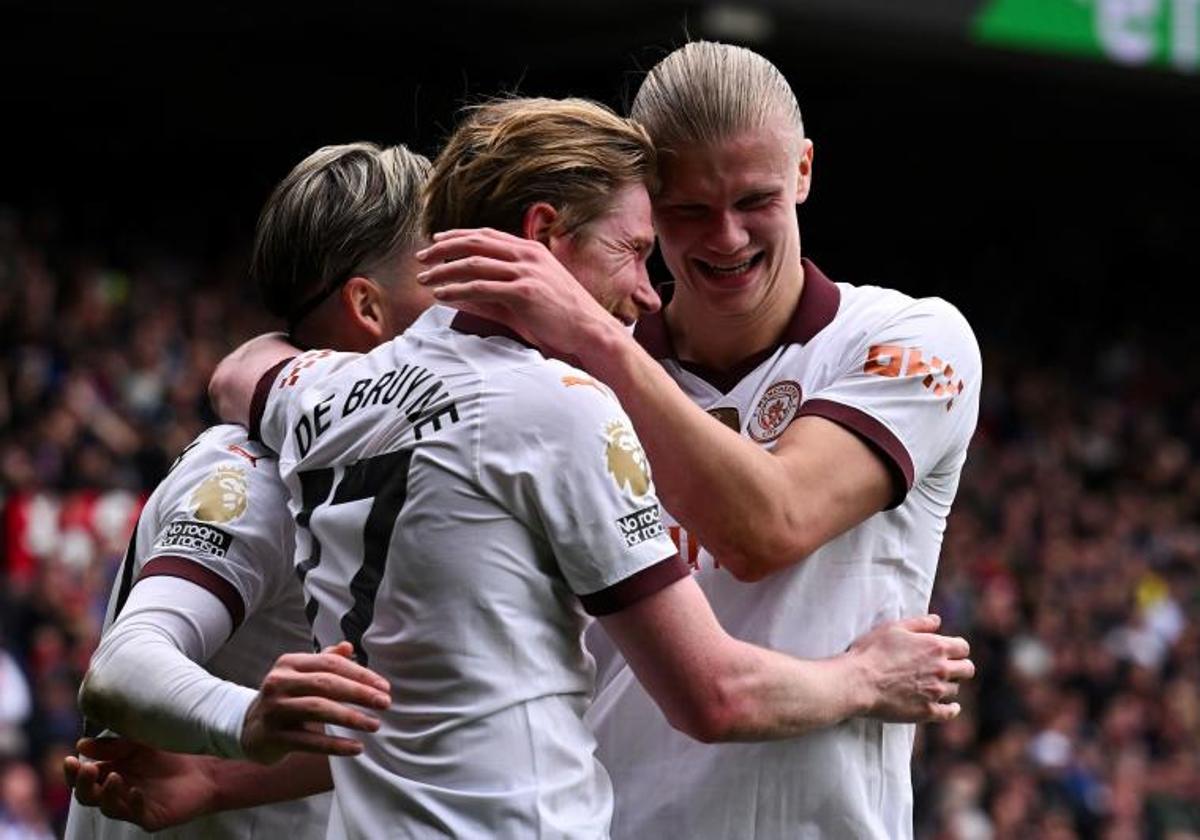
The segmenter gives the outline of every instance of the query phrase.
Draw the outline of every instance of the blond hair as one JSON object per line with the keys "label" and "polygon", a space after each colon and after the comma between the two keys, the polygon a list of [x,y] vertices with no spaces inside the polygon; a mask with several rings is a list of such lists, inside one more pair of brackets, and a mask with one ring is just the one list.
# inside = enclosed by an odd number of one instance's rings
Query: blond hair
{"label": "blond hair", "polygon": [[608,208],[614,191],[629,183],[645,183],[649,188],[655,171],[655,151],[644,129],[602,105],[583,99],[516,98],[496,100],[470,108],[434,162],[426,192],[424,226],[426,233],[465,227],[490,227],[519,235],[526,208],[543,201],[558,210],[557,232],[570,232],[599,216]]}
{"label": "blond hair", "polygon": [[415,246],[420,238],[420,199],[431,166],[428,160],[400,145],[382,148],[372,143],[363,142],[323,147],[300,162],[273,191],[260,214],[251,261],[251,274],[269,311],[288,320],[292,327],[355,273],[372,271],[400,250]]}
{"label": "blond hair", "polygon": [[785,77],[770,61],[749,49],[717,42],[695,41],[678,48],[652,68],[640,86],[631,109],[631,116],[645,127],[659,150],[720,141],[747,130],[759,129],[780,118],[801,138],[805,135],[798,101]]}

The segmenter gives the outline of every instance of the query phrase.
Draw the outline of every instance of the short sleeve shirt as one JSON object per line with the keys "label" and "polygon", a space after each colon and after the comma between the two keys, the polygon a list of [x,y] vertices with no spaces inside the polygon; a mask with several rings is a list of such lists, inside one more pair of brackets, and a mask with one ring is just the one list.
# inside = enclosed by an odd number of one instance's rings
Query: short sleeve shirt
{"label": "short sleeve shirt", "polygon": [[310,351],[263,378],[258,424],[263,442],[277,450],[299,524],[298,557],[317,639],[324,645],[346,637],[362,660],[392,681],[394,703],[361,757],[335,763],[335,827],[351,836],[604,836],[612,803],[606,775],[593,756],[594,742],[581,717],[594,685],[591,663],[580,642],[586,615],[615,611],[687,574],[663,526],[646,458],[626,415],[608,390],[574,367],[554,361],[480,321],[435,306],[402,336],[364,356]]}
{"label": "short sleeve shirt", "polygon": [[[893,290],[834,283],[806,259],[804,290],[780,344],[720,375],[676,359],[661,314],[639,322],[637,337],[695,403],[754,443],[770,450],[796,418],[816,415],[854,432],[880,457],[893,476],[895,492],[890,507],[826,544],[806,559],[758,583],[739,583],[667,513],[667,525],[726,630],[736,637],[805,658],[822,658],[842,653],[852,641],[880,622],[921,614],[928,608],[944,528],[976,421],[981,379],[980,351],[968,324],[954,307],[940,299],[914,299]],[[670,729],[630,671],[600,634],[592,633],[603,680],[588,716],[615,787],[614,838],[661,836],[774,838],[811,837],[903,838],[912,836],[911,727],[857,719],[792,741],[737,745],[702,745]]]}

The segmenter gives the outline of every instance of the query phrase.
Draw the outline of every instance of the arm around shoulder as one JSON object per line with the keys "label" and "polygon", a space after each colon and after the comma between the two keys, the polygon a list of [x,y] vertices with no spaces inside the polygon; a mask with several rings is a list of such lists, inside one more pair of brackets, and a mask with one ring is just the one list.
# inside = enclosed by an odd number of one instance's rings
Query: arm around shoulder
{"label": "arm around shoulder", "polygon": [[284,333],[267,333],[249,340],[224,358],[217,366],[209,383],[208,393],[215,412],[224,421],[248,426],[251,418],[251,404],[260,380],[274,366],[298,354],[298,349],[288,341]]}

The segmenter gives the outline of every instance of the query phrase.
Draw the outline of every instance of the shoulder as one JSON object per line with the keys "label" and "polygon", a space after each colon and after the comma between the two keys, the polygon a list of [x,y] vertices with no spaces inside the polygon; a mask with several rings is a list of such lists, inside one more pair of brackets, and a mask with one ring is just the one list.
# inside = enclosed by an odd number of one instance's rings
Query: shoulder
{"label": "shoulder", "polygon": [[260,443],[250,440],[244,427],[231,425],[219,425],[206,430],[182,452],[166,478],[154,493],[159,510],[166,516],[185,514],[197,520],[223,526],[236,526],[245,521],[252,521],[262,515],[276,516],[286,501],[286,490],[280,478],[276,456]]}
{"label": "shoulder", "polygon": [[[842,336],[846,340],[865,339],[874,344],[882,342],[917,342],[918,347],[924,339],[973,355],[978,356],[978,343],[968,321],[957,307],[941,297],[915,298],[897,290],[874,286],[854,286],[839,283],[842,293],[842,305],[834,324],[833,334]],[[930,346],[929,352],[937,352]]]}

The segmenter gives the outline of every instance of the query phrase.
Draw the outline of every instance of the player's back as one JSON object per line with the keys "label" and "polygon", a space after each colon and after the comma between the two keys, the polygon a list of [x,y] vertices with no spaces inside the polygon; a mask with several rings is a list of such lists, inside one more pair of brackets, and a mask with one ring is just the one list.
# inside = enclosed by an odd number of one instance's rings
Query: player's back
{"label": "player's back", "polygon": [[[255,688],[280,654],[312,649],[300,589],[292,572],[293,532],[286,507],[286,495],[273,453],[248,439],[244,428],[223,424],[206,430],[184,451],[143,507],[110,596],[103,634],[117,621],[137,580],[161,575],[183,578],[206,589],[226,605],[234,627],[233,634],[200,662],[216,677]],[[70,840],[130,840],[150,837],[177,840],[248,840],[284,837],[315,840],[325,836],[330,795],[212,815],[151,835],[128,823],[107,819],[98,810],[72,803],[65,839]]]}
{"label": "player's back", "polygon": [[365,356],[304,356],[278,377],[262,423],[264,442],[281,446],[281,467],[302,526],[297,551],[319,643],[350,639],[362,662],[391,680],[394,702],[361,758],[334,762],[336,792],[333,825],[350,837],[428,836],[581,837],[606,835],[611,797],[607,776],[593,757],[594,740],[580,719],[592,690],[592,668],[580,642],[585,620],[579,597],[603,590],[646,565],[675,554],[668,540],[626,540],[617,521],[645,496],[657,511],[647,477],[633,494],[604,470],[606,447],[627,421],[613,397],[599,387],[573,387],[584,375],[510,339],[472,335],[452,312],[436,306],[401,337]]}

